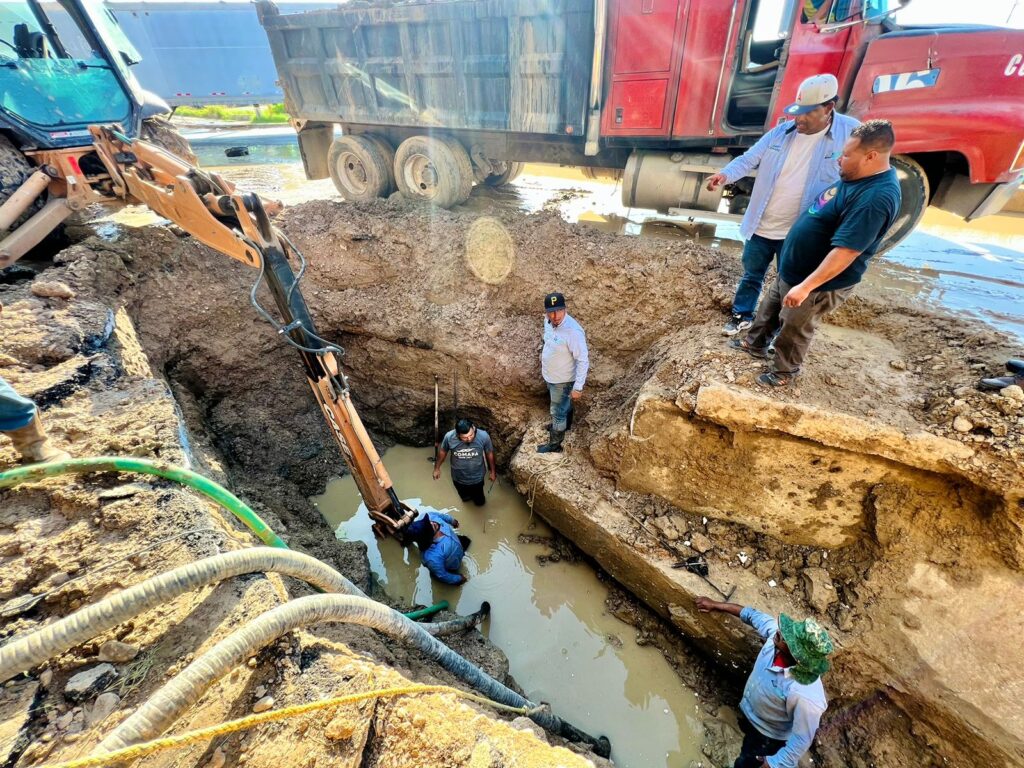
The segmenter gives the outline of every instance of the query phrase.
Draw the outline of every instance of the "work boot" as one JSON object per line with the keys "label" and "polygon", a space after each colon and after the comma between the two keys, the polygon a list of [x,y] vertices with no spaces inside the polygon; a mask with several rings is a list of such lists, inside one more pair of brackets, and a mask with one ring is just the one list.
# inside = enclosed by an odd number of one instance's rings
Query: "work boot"
{"label": "work boot", "polygon": [[562,444],[565,436],[565,431],[559,431],[551,430],[548,443],[537,446],[537,453],[559,453],[563,452],[563,448]]}
{"label": "work boot", "polygon": [[[566,419],[566,431],[570,431],[573,425],[574,409],[575,408],[571,408],[568,413]],[[553,423],[546,424],[546,430],[550,432],[553,427]]]}
{"label": "work boot", "polygon": [[1024,374],[1019,375],[991,378],[985,378],[981,379],[978,385],[978,389],[989,391],[999,391],[1015,384],[1024,388]]}
{"label": "work boot", "polygon": [[1012,373],[1019,377],[1024,376],[1024,360],[1013,359],[1006,361],[1006,369]]}
{"label": "work boot", "polygon": [[23,464],[59,461],[67,460],[71,458],[68,453],[53,446],[48,439],[41,421],[37,412],[29,424],[19,429],[6,432],[22,457]]}

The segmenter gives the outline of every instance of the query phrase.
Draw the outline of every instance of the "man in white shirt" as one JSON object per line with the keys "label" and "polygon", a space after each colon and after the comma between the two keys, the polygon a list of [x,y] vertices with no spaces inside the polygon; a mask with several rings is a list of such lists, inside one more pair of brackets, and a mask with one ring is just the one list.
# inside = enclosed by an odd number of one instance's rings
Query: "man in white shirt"
{"label": "man in white shirt", "polygon": [[544,304],[545,316],[541,357],[541,371],[549,391],[551,422],[548,442],[537,447],[539,453],[561,453],[563,441],[574,402],[581,397],[589,367],[589,357],[584,331],[577,321],[567,313],[564,295],[556,292],[545,295]]}
{"label": "man in white shirt", "polygon": [[777,259],[788,231],[799,215],[811,205],[818,195],[839,180],[838,160],[851,133],[860,123],[856,119],[837,113],[834,108],[838,97],[838,82],[833,75],[821,73],[802,82],[795,102],[783,111],[794,118],[769,131],[747,152],[733,160],[707,182],[710,191],[721,185],[733,183],[758,169],[749,204],[740,227],[741,236],[746,240],[742,258],[744,272],[735,294],[731,318],[722,331],[731,337],[751,326],[765,276],[773,260]]}

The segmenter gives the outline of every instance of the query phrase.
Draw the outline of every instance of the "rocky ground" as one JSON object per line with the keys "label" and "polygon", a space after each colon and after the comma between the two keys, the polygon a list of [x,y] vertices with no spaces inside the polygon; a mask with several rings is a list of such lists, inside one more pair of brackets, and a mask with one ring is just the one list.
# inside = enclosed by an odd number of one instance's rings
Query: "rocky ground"
{"label": "rocky ground", "polygon": [[[521,490],[535,499],[535,509],[659,617],[633,621],[666,649],[675,630],[697,645],[723,676],[722,699],[732,698],[752,657],[752,638],[733,623],[694,612],[694,596],[722,592],[771,612],[815,615],[832,631],[839,649],[826,684],[832,702],[816,745],[815,764],[831,766],[1024,765],[1017,644],[1008,640],[1024,629],[1015,607],[1023,582],[1022,398],[1018,392],[980,394],[972,383],[1015,352],[1006,340],[979,326],[858,295],[823,329],[798,387],[780,394],[753,383],[761,364],[725,349],[719,331],[738,273],[736,260],[696,244],[614,236],[567,224],[555,215],[426,210],[388,201],[358,206],[316,201],[286,210],[279,222],[309,261],[303,291],[323,335],[344,345],[356,403],[377,439],[425,444],[432,436],[434,375],[448,393],[458,379],[459,411],[486,424]],[[4,290],[28,305],[4,337],[5,375],[37,393],[61,392],[46,415],[74,451],[158,450],[174,455],[175,424],[184,420],[202,467],[227,481],[296,546],[358,574],[360,558],[333,541],[306,499],[342,468],[295,360],[246,302],[255,273],[166,230],[109,228],[71,249],[44,277],[71,285],[75,299],[32,299],[26,282]],[[593,373],[564,457],[537,457],[546,398],[539,381],[540,296],[562,289],[590,340]],[[108,328],[129,327],[139,362],[106,363],[101,339]],[[710,763],[728,764],[729,718],[709,723]],[[148,401],[124,382],[137,380],[158,407],[179,415],[135,426],[133,409]],[[710,581],[672,565],[688,557],[704,557]],[[99,420],[119,397],[130,405],[113,430]],[[61,413],[89,392],[63,429]],[[49,492],[30,496],[44,510],[55,504]],[[21,585],[37,585],[50,571],[19,577]],[[0,567],[27,569],[16,551]],[[689,681],[699,691],[709,677]]]}
{"label": "rocky ground", "polygon": [[[275,437],[300,454],[307,402],[295,403],[291,422],[277,423],[273,412],[257,415],[273,392],[256,393],[253,402],[232,402],[230,413],[241,413],[252,429],[275,425],[251,452],[239,435],[211,430],[224,415],[186,373],[199,360],[163,360],[158,335],[140,336],[135,313],[145,304],[156,315],[178,313],[181,326],[195,329],[205,298],[195,305],[164,291],[160,277],[216,258],[203,248],[164,229],[124,230],[83,228],[73,235],[86,238],[49,261],[25,261],[0,282],[0,374],[39,404],[53,440],[79,456],[111,454],[148,457],[189,466],[234,488],[295,548],[315,555],[371,590],[364,546],[330,537],[298,482],[276,475],[281,467],[269,461]],[[0,643],[173,566],[258,542],[227,513],[188,490],[153,477],[95,476],[59,478],[0,492]],[[48,763],[87,755],[100,739],[195,657],[253,617],[291,597],[312,593],[308,586],[269,573],[231,579],[154,608],[0,687],[0,763],[7,768]],[[388,700],[308,715],[145,758],[146,764],[211,766],[410,765],[466,766],[607,764],[547,743],[548,737],[523,718],[511,722],[485,708],[444,694]],[[368,629],[328,624],[289,634],[216,683],[172,728],[176,733],[258,711],[413,681],[460,684],[441,668]],[[507,660],[475,630],[449,644],[499,679],[507,677]],[[254,336],[227,327],[243,357]],[[325,454],[317,420],[310,420],[315,455]],[[1,441],[0,467],[15,463],[8,441]],[[295,369],[280,359],[265,368],[274,374]],[[319,458],[328,473],[338,459]],[[302,750],[281,750],[281,744],[303,744]],[[155,274],[136,272],[147,261]]]}

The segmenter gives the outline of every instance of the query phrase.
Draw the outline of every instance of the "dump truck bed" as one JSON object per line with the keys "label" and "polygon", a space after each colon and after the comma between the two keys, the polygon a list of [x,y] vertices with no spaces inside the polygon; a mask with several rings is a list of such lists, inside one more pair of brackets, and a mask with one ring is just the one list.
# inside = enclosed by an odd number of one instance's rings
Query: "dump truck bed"
{"label": "dump truck bed", "polygon": [[287,15],[270,2],[257,3],[260,20],[266,30],[288,109],[295,118],[366,125],[430,127],[582,136],[593,49],[593,10],[591,0],[458,0],[451,2],[424,2],[385,6],[361,4]]}

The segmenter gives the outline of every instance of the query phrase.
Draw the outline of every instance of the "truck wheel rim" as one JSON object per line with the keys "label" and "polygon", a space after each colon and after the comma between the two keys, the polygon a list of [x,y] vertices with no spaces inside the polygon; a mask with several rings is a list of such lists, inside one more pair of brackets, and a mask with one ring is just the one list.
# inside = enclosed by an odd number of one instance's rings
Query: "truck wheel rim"
{"label": "truck wheel rim", "polygon": [[368,187],[367,174],[365,166],[358,156],[351,152],[343,152],[338,156],[337,167],[339,175],[345,186],[357,194],[366,194]]}
{"label": "truck wheel rim", "polygon": [[418,194],[426,198],[432,198],[437,192],[437,173],[430,158],[421,154],[413,154],[407,160],[403,169],[407,187],[413,190]]}

